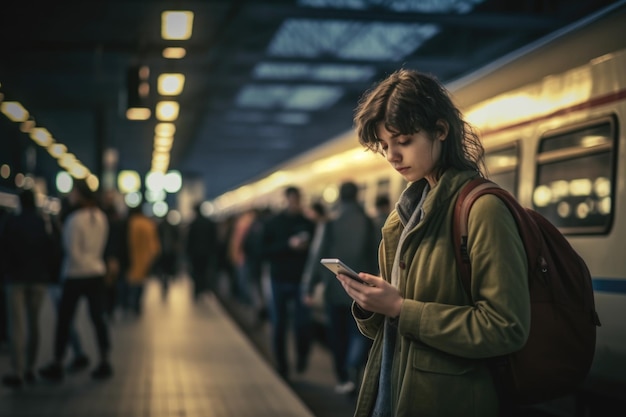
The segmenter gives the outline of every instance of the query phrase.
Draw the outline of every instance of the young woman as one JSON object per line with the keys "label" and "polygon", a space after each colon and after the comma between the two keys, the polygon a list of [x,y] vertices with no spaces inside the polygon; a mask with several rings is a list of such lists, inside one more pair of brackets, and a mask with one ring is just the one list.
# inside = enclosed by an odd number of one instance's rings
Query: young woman
{"label": "young woman", "polygon": [[361,272],[360,276],[367,286],[341,274],[337,277],[354,302],[352,311],[361,332],[374,340],[359,395],[355,416],[497,416],[499,404],[495,386],[483,358],[507,354],[524,346],[530,327],[530,310],[525,253],[515,222],[505,205],[496,196],[483,196],[474,204],[469,217],[469,251],[472,273],[471,299],[462,286],[456,266],[451,231],[455,199],[463,185],[481,174],[484,150],[477,136],[454,105],[444,87],[434,78],[413,70],[398,70],[362,97],[356,110],[354,120],[360,143],[370,150],[381,153],[395,170],[409,182],[383,227],[383,238],[379,253],[381,277]]}
{"label": "young woman", "polygon": [[100,357],[100,362],[90,375],[95,379],[103,379],[111,377],[113,373],[112,367],[109,361],[110,343],[109,329],[104,317],[104,277],[106,272],[105,253],[109,230],[109,224],[106,216],[99,206],[97,193],[92,191],[84,179],[76,179],[69,195],[70,204],[75,207],[64,221],[62,233],[63,247],[65,253],[62,265],[62,292],[59,304],[54,339],[54,360],[39,370],[40,377],[55,382],[61,382],[65,375],[63,364],[70,335],[70,329],[74,319],[80,299],[86,297]]}

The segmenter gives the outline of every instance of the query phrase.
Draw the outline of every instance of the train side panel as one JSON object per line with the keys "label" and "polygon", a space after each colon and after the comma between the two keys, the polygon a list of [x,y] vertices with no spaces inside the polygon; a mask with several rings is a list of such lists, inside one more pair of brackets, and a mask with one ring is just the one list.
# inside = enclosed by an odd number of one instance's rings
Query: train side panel
{"label": "train side panel", "polygon": [[[623,243],[626,232],[626,145],[624,126],[626,117],[626,50],[597,58],[587,65],[558,76],[548,77],[540,82],[492,99],[475,107],[479,109],[492,108],[508,109],[510,103],[527,106],[515,112],[515,118],[499,123],[492,112],[490,121],[482,124],[488,161],[493,162],[496,180],[503,178],[524,205],[534,208],[556,223],[589,266],[594,282],[596,306],[603,325],[598,330],[596,354],[591,377],[623,382],[626,369],[626,324],[622,319],[626,314],[626,250]],[[507,171],[491,155],[501,153],[507,146],[518,150],[519,165]],[[506,180],[513,176],[517,181]]]}

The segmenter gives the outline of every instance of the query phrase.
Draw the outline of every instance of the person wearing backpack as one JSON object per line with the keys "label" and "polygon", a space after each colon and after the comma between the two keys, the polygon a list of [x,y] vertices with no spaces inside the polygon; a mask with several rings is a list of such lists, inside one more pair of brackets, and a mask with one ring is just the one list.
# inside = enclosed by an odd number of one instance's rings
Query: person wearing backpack
{"label": "person wearing backpack", "polygon": [[470,125],[464,121],[445,88],[434,77],[412,70],[402,69],[393,73],[362,97],[355,112],[354,122],[360,143],[367,149],[383,154],[390,165],[409,182],[383,226],[379,257],[380,276],[359,272],[364,284],[342,274],[336,275],[347,294],[353,299],[352,312],[360,331],[373,340],[354,415],[359,417],[396,416],[497,416],[499,412],[498,393],[485,359],[517,351],[524,346],[530,330],[530,307],[526,255],[512,215],[498,197],[487,195],[476,201],[470,213],[468,250],[472,269],[471,296],[467,294],[460,280],[451,233],[456,198],[465,183],[482,174],[484,152],[481,142]]}
{"label": "person wearing backpack", "polygon": [[351,301],[340,284],[320,262],[320,258],[336,257],[355,268],[365,271],[376,272],[378,267],[376,260],[379,238],[373,219],[367,214],[358,199],[359,189],[354,181],[343,181],[339,188],[339,201],[337,214],[329,219],[325,226],[318,253],[314,261],[316,268],[312,271],[310,276],[303,280],[303,288],[306,295],[305,303],[309,303],[315,287],[318,282],[324,283],[323,301],[326,313],[328,341],[332,352],[335,375],[338,383],[335,387],[335,393],[353,395],[357,389],[361,372],[365,364],[371,341],[360,333],[352,318],[351,311]]}

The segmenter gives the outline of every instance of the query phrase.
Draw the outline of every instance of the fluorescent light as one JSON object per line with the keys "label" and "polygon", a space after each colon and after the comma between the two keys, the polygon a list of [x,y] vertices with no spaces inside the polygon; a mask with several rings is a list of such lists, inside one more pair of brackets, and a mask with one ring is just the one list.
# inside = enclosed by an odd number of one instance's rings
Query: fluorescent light
{"label": "fluorescent light", "polygon": [[27,120],[29,116],[28,112],[19,102],[13,101],[3,101],[0,105],[0,111],[6,115],[10,120],[17,122],[22,122]]}
{"label": "fluorescent light", "polygon": [[130,170],[123,170],[119,172],[117,182],[118,188],[121,193],[126,194],[138,191],[141,186],[141,179],[137,171]]}
{"label": "fluorescent light", "polygon": [[154,149],[156,150],[160,150],[164,149],[168,151],[172,148],[173,142],[173,138],[171,137],[161,137],[157,136],[154,140]]}
{"label": "fluorescent light", "polygon": [[169,193],[176,193],[181,189],[182,185],[182,177],[180,171],[173,170],[168,172],[165,176],[164,189]]}
{"label": "fluorescent light", "polygon": [[175,101],[159,101],[156,106],[156,116],[158,120],[163,121],[173,121],[178,118],[179,108],[179,103]]}
{"label": "fluorescent light", "polygon": [[192,33],[193,20],[194,14],[190,11],[166,11],[162,13],[162,23],[161,34],[163,39],[170,40],[186,40],[190,38]]}
{"label": "fluorescent light", "polygon": [[31,129],[30,135],[31,139],[41,146],[46,147],[52,144],[53,140],[50,133],[46,128],[38,127]]}
{"label": "fluorescent light", "polygon": [[50,155],[58,159],[59,158],[64,154],[67,152],[67,147],[64,145],[60,143],[53,143],[47,148]]}
{"label": "fluorescent light", "polygon": [[184,74],[176,73],[165,73],[158,76],[158,91],[160,95],[167,96],[172,96],[181,94],[184,86],[185,78]]}
{"label": "fluorescent light", "polygon": [[96,191],[99,187],[99,180],[97,176],[90,172],[86,179],[87,184],[92,191]]}
{"label": "fluorescent light", "polygon": [[126,112],[126,116],[128,120],[147,120],[150,118],[151,114],[151,110],[149,108],[131,107],[133,108],[128,108]]}
{"label": "fluorescent light", "polygon": [[168,161],[168,163],[170,159],[170,155],[169,152],[159,152],[161,151],[154,150],[152,156],[152,161],[158,162],[161,161]]}
{"label": "fluorescent light", "polygon": [[168,47],[163,50],[162,55],[164,58],[171,59],[182,59],[186,54],[186,49],[181,47]]}
{"label": "fluorescent light", "polygon": [[83,179],[87,177],[89,173],[88,169],[83,165],[77,162],[67,168],[69,173],[75,178]]}
{"label": "fluorescent light", "polygon": [[62,167],[66,169],[66,170],[75,163],[77,162],[77,160],[74,154],[70,153],[64,153],[58,160],[58,164]]}
{"label": "fluorescent light", "polygon": [[176,130],[176,126],[172,123],[158,123],[155,127],[155,134],[158,136],[172,136],[175,134]]}

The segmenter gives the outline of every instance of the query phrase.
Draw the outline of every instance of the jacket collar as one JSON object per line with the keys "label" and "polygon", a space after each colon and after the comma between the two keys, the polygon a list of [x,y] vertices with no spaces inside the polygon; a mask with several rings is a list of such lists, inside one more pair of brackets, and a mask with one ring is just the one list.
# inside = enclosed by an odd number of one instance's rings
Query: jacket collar
{"label": "jacket collar", "polygon": [[[478,172],[469,170],[461,171],[455,168],[448,168],[436,184],[429,192],[423,204],[424,217],[426,217],[435,209],[444,205],[447,206],[452,198],[459,192],[463,185],[471,179],[479,175]],[[399,210],[405,210],[406,204],[403,200],[405,198],[413,202],[412,209],[418,203],[422,192],[427,182],[424,178],[408,185],[396,204],[395,210],[391,212],[385,225],[389,227],[394,227],[400,222]],[[399,208],[400,204],[404,208]]]}

